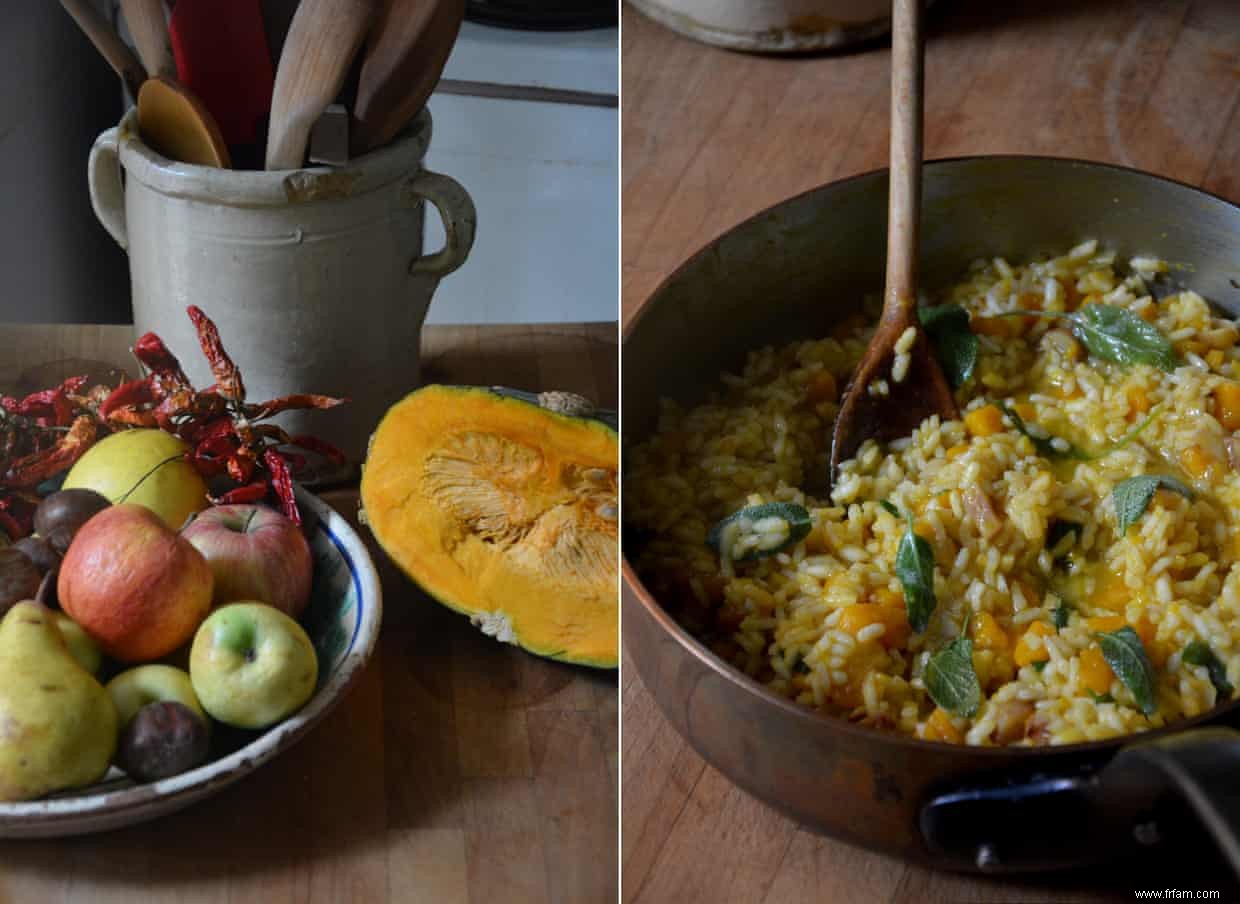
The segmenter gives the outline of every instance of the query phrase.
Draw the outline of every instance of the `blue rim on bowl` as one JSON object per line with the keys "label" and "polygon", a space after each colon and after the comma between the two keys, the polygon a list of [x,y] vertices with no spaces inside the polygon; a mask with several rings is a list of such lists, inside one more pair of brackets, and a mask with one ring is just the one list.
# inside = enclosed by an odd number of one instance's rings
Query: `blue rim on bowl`
{"label": "blue rim on bowl", "polygon": [[302,511],[317,520],[310,541],[315,564],[314,590],[302,622],[315,645],[320,664],[320,683],[313,697],[301,710],[235,751],[188,772],[157,782],[135,785],[123,777],[108,778],[92,786],[33,801],[0,804],[0,838],[32,838],[64,836],[102,831],[153,819],[189,805],[216,792],[253,771],[299,740],[341,700],[375,649],[381,618],[382,603],[379,579],[363,541],[344,517],[299,486],[296,491]]}

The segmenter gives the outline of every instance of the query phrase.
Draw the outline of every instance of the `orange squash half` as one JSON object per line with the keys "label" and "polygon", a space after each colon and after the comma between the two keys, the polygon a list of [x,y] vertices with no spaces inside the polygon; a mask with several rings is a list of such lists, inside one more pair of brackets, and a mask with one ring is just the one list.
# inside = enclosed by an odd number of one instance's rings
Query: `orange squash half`
{"label": "orange squash half", "polygon": [[579,397],[554,392],[536,396],[500,389],[431,385],[411,393],[387,412],[372,438],[360,487],[365,521],[387,554],[433,598],[467,615],[486,633],[542,656],[608,669],[618,663],[618,435],[609,425],[590,415]]}

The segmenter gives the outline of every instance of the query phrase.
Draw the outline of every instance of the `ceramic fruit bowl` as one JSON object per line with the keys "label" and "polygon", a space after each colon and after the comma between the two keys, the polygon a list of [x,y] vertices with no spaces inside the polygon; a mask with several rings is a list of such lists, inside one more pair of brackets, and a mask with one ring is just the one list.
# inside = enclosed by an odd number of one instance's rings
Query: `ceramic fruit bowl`
{"label": "ceramic fruit bowl", "polygon": [[298,503],[311,529],[308,534],[315,567],[311,598],[301,622],[314,645],[320,664],[318,688],[307,704],[288,719],[264,731],[223,733],[224,752],[200,767],[161,781],[136,785],[115,768],[97,784],[22,803],[0,803],[0,838],[39,838],[93,833],[146,821],[183,808],[218,791],[249,774],[300,739],[340,701],[373,651],[381,620],[381,593],[378,577],[363,542],[342,515],[303,489],[297,488]]}

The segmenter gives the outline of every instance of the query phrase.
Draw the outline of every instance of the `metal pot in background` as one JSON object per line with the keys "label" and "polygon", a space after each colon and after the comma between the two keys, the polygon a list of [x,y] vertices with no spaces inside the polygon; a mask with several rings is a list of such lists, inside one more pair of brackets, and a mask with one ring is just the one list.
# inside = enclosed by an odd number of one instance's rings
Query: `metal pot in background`
{"label": "metal pot in background", "polygon": [[683,35],[707,43],[735,50],[769,53],[790,53],[843,48],[887,34],[890,30],[891,0],[628,0],[633,6],[654,20]]}
{"label": "metal pot in background", "polygon": [[[1180,834],[1193,818],[1201,822],[1240,875],[1240,733],[1222,726],[1240,722],[1240,700],[1172,727],[1129,738],[1051,748],[982,748],[933,743],[856,726],[781,698],[721,660],[678,625],[629,566],[635,551],[626,535],[623,610],[626,667],[633,665],[669,720],[701,756],[745,790],[809,827],[855,844],[941,868],[982,871],[1039,870],[1093,862]],[[887,186],[885,170],[826,185],[771,207],[712,241],[664,282],[628,325],[623,345],[623,419],[626,443],[639,442],[656,428],[661,396],[692,406],[714,388],[720,371],[736,372],[751,349],[822,334],[883,284]],[[1184,185],[1133,170],[1063,159],[1024,157],[980,157],[928,162],[925,168],[920,272],[929,290],[953,283],[973,259],[1000,255],[1014,261],[1069,248],[1085,238],[1096,238],[1123,257],[1160,256],[1172,265],[1171,281],[1193,288],[1234,315],[1240,314],[1240,207]]]}

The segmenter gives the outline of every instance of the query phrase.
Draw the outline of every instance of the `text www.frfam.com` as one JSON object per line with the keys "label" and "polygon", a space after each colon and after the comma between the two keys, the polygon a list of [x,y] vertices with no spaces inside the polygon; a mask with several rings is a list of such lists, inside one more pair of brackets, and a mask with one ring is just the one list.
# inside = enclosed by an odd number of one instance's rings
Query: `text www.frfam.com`
{"label": "text www.frfam.com", "polygon": [[1193,890],[1165,889],[1163,890],[1137,890],[1133,893],[1138,900],[1219,900],[1222,896],[1218,890]]}

